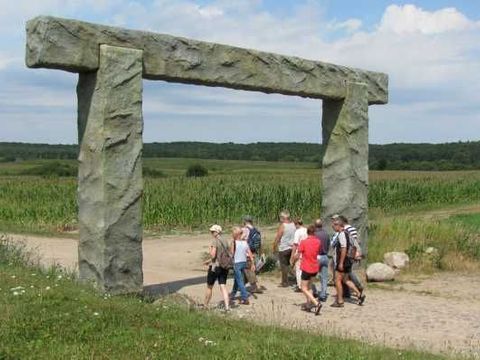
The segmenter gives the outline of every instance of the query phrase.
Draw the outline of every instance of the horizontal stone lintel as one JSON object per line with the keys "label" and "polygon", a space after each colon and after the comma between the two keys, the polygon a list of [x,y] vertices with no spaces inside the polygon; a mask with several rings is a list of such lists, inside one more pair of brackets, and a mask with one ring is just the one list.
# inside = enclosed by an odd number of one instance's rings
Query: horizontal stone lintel
{"label": "horizontal stone lintel", "polygon": [[367,87],[369,104],[384,104],[388,102],[388,76],[383,73],[367,71],[316,61],[189,39],[162,34],[111,27],[73,20],[44,16],[39,16],[27,22],[26,65],[32,68],[47,68],[64,70],[72,72],[88,72],[97,70],[99,65],[99,48],[101,44],[138,49],[143,50],[143,77],[147,79],[221,87],[324,99],[343,99],[346,95],[346,83],[351,82],[365,83]]}

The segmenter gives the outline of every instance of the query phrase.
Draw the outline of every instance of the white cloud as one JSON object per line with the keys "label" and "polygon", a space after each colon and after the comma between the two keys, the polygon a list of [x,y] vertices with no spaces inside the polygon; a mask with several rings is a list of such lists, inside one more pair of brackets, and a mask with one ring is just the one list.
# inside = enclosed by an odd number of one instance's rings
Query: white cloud
{"label": "white cloud", "polygon": [[358,19],[352,18],[342,22],[333,22],[330,27],[333,30],[344,30],[350,33],[357,31],[362,27],[362,21]]}
{"label": "white cloud", "polygon": [[3,68],[4,69],[10,64],[15,61],[18,61],[18,58],[14,58],[10,57],[7,53],[0,52],[0,72]]}
{"label": "white cloud", "polygon": [[394,5],[388,6],[384,14],[379,27],[379,31],[393,32],[397,34],[413,33],[418,32],[424,34],[437,34],[452,31],[462,31],[470,29],[478,25],[474,22],[470,21],[466,16],[454,8],[446,8],[431,12],[422,9],[410,4],[402,6]]}

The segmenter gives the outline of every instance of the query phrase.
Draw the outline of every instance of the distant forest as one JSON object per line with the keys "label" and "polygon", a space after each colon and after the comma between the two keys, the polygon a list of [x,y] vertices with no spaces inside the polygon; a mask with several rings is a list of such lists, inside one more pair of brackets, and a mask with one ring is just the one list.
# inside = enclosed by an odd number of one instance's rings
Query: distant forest
{"label": "distant forest", "polygon": [[[265,142],[248,144],[191,142],[172,142],[170,143],[148,143],[144,145],[143,157],[174,157],[208,159],[264,161],[293,161],[314,162],[320,164],[323,148],[321,144],[307,143],[269,143]],[[398,143],[383,145],[369,145],[369,164],[371,169],[376,170],[457,170],[480,169],[480,141],[437,144],[410,144]],[[78,145],[59,145],[0,142],[0,162],[10,162],[35,159],[73,159],[77,157]]]}

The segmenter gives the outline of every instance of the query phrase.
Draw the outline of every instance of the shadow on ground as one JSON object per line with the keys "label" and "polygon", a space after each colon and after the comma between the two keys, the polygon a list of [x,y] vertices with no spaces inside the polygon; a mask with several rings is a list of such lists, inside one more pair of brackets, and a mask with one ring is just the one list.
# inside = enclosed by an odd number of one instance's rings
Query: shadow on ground
{"label": "shadow on ground", "polygon": [[174,281],[159,284],[155,284],[144,286],[144,294],[150,296],[155,297],[168,295],[177,292],[183,288],[189,286],[201,284],[205,283],[206,279],[205,275],[202,276]]}

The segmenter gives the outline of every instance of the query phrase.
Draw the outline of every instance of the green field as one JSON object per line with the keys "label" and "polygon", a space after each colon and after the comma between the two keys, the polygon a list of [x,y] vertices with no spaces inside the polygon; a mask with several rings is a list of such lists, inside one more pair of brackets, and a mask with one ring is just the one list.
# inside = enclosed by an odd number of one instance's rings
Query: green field
{"label": "green field", "polygon": [[[144,209],[144,226],[146,230],[159,231],[199,228],[215,222],[230,224],[238,222],[243,214],[253,214],[261,225],[275,224],[279,210],[288,209],[296,216],[301,216],[308,221],[321,215],[321,171],[310,163],[253,162],[239,161],[205,160],[199,162],[209,169],[209,176],[204,178],[186,178],[184,174],[187,166],[200,161],[188,159],[147,159],[144,165],[150,169],[161,171],[166,178],[145,178]],[[21,175],[49,161],[45,160],[13,164],[0,164],[0,225],[3,229],[52,232],[76,228],[76,181],[74,177],[44,177]],[[393,214],[409,211],[480,202],[480,171],[450,172],[410,172],[391,171],[387,172],[372,172],[370,176],[369,205],[373,218],[377,214]],[[63,162],[74,167],[74,161]]]}

